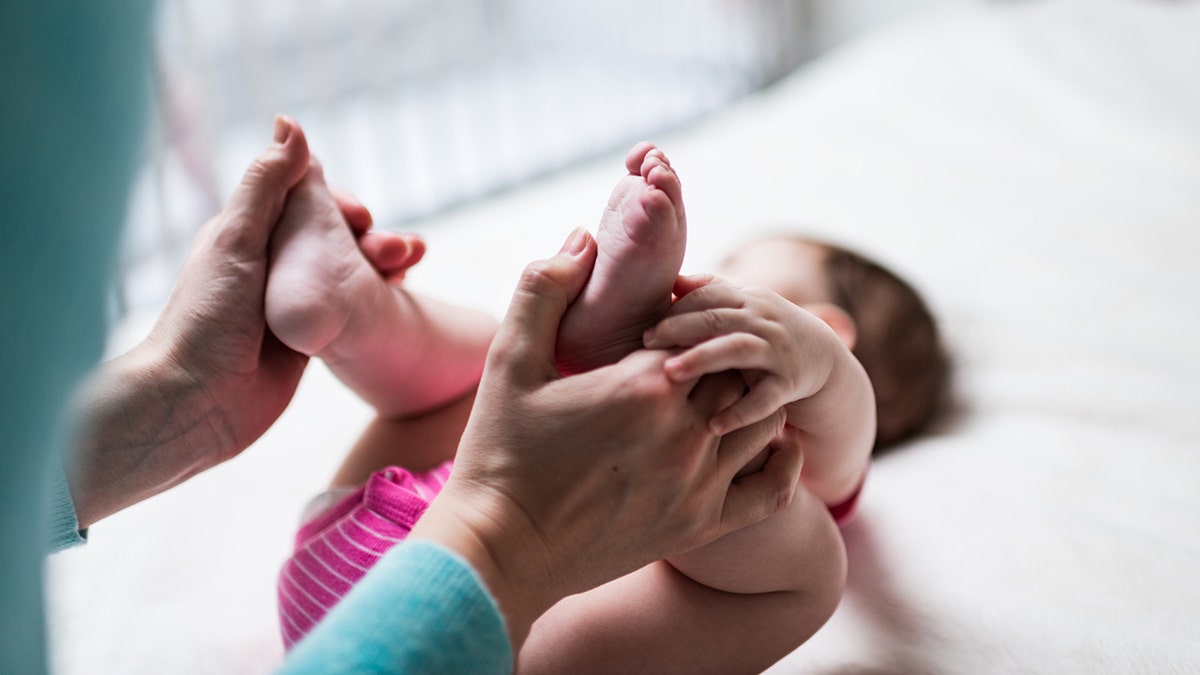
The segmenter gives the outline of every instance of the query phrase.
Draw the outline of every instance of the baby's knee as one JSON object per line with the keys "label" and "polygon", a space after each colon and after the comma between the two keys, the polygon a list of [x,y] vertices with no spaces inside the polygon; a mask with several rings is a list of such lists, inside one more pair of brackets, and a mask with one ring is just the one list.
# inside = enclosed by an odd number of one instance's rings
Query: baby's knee
{"label": "baby's knee", "polygon": [[796,543],[793,548],[792,578],[789,586],[797,598],[797,603],[803,605],[805,614],[815,613],[820,615],[822,623],[830,616],[839,604],[846,585],[848,565],[845,545],[840,529],[822,502],[811,493],[802,487],[796,497],[803,503],[789,507],[797,511]]}
{"label": "baby's knee", "polygon": [[846,585],[847,573],[847,559],[844,543],[839,530],[831,518],[827,518],[828,526],[823,525],[810,531],[811,545],[803,565],[803,569],[798,571],[792,591],[788,593],[787,607],[784,611],[789,618],[786,622],[790,629],[790,640],[789,649],[796,649],[820,629],[832,616],[839,605]]}
{"label": "baby's knee", "polygon": [[830,517],[827,527],[822,528],[821,543],[823,563],[820,566],[821,572],[815,575],[810,587],[811,601],[823,616],[822,623],[831,616],[839,604],[845,589],[848,570],[847,556],[844,542],[840,530]]}

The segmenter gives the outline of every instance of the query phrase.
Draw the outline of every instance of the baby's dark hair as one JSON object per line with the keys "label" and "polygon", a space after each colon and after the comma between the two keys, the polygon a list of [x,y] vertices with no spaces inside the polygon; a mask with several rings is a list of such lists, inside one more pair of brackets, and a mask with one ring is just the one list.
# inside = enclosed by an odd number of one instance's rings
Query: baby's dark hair
{"label": "baby's dark hair", "polygon": [[832,301],[850,315],[856,326],[857,337],[853,353],[863,365],[872,383],[876,398],[878,424],[875,449],[880,450],[911,438],[929,425],[947,399],[951,369],[951,361],[941,341],[936,321],[921,297],[908,283],[882,265],[844,248],[824,242],[816,242],[828,249],[825,268]]}

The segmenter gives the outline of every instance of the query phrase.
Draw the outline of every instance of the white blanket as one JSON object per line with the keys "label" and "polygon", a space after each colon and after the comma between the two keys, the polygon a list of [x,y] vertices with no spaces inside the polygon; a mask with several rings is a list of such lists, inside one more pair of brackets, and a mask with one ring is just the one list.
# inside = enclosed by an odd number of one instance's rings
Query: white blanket
{"label": "white blanket", "polygon": [[[760,231],[788,226],[841,241],[879,257],[915,281],[941,318],[958,365],[958,409],[934,433],[877,461],[858,518],[845,532],[852,567],[844,602],[828,625],[773,670],[782,673],[1200,672],[1200,260],[1200,2],[1077,1],[989,5],[896,27],[849,46],[726,114],[660,141],[683,177],[691,230],[686,270],[707,269],[730,247]],[[97,525],[88,546],[49,561],[54,664],[59,673],[267,672],[281,658],[273,586],[302,502],[321,487],[371,413],[318,365],[307,373],[293,405],[275,427],[242,457]],[[521,266],[553,252],[571,227],[594,223],[622,165],[618,155],[440,219],[426,228],[430,255],[410,277],[412,286],[501,313]]]}

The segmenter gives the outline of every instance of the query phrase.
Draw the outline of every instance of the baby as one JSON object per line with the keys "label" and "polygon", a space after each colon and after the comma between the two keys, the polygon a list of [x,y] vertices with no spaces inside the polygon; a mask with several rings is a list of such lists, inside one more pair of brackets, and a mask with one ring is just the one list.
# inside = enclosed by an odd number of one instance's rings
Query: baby
{"label": "baby", "polygon": [[[592,276],[560,325],[557,358],[564,374],[608,365],[643,347],[677,351],[664,365],[671,380],[687,383],[714,372],[741,371],[748,392],[709,422],[714,432],[726,435],[784,408],[788,424],[742,475],[761,469],[778,443],[800,444],[805,466],[794,502],[774,516],[703,547],[651,565],[610,583],[561,601],[538,620],[517,656],[520,672],[759,672],[804,642],[828,619],[842,596],[846,559],[837,524],[852,516],[874,446],[892,443],[919,430],[931,415],[946,375],[932,319],[912,289],[881,268],[838,248],[799,238],[779,237],[753,243],[728,257],[717,276],[678,277],[686,242],[686,223],[679,180],[664,153],[643,143],[627,154],[626,171],[610,198],[595,236],[598,254]],[[446,481],[496,323],[489,317],[404,290],[392,282],[420,258],[422,246],[417,239],[391,239],[392,251],[372,250],[366,237],[358,243],[315,164],[291,195],[273,240],[266,300],[267,321],[277,337],[295,350],[317,357],[380,413],[337,471],[330,491],[311,502],[278,585],[284,641],[289,647],[304,636],[391,546],[402,540]],[[931,382],[927,387],[904,388],[909,364]],[[903,327],[915,311],[919,328]]]}
{"label": "baby", "polygon": [[950,382],[951,362],[943,346],[936,321],[922,298],[908,283],[882,265],[845,248],[797,235],[776,235],[747,244],[724,259],[718,272],[721,277],[748,285],[757,285],[772,289],[795,304],[819,316],[838,332],[868,373],[875,393],[877,418],[876,451],[885,450],[915,436],[928,427],[945,402]]}

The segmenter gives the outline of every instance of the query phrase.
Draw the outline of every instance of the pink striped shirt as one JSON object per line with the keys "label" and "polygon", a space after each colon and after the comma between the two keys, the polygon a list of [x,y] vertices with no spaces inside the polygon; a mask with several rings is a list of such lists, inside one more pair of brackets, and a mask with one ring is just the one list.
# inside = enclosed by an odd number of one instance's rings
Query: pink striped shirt
{"label": "pink striped shirt", "polygon": [[289,649],[315,626],[324,616],[367,572],[384,553],[407,536],[412,527],[444,485],[449,476],[452,463],[448,462],[426,473],[414,474],[400,467],[389,467],[373,474],[366,483],[302,525],[297,535],[294,553],[282,568],[278,583],[278,599],[284,645]]}

